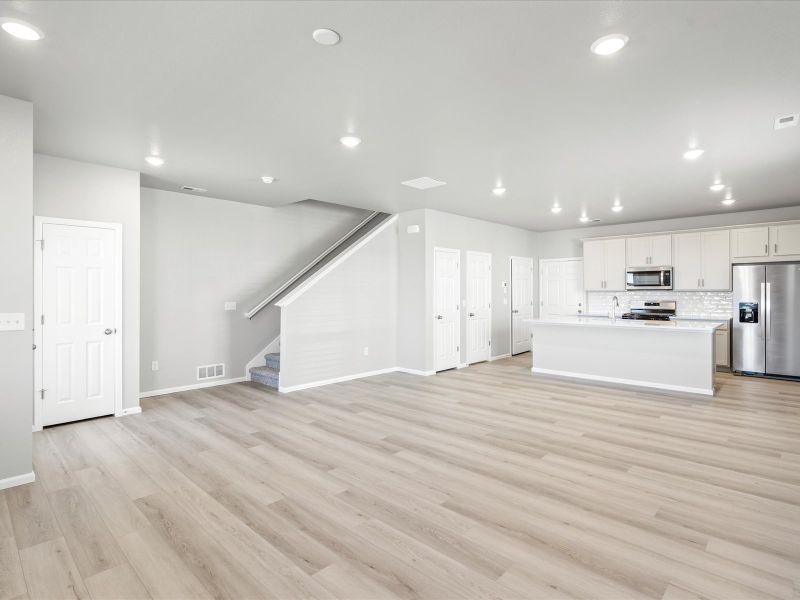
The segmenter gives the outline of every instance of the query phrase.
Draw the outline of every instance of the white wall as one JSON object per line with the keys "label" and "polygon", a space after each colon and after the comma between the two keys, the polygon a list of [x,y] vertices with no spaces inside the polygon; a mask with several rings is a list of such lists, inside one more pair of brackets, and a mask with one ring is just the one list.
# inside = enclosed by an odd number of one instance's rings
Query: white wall
{"label": "white wall", "polygon": [[[141,188],[142,231],[142,290],[141,391],[145,392],[196,384],[196,366],[220,363],[226,364],[226,378],[244,377],[246,363],[279,334],[279,310],[273,306],[266,307],[251,321],[244,316],[245,312],[364,218],[366,211],[317,202],[303,202],[278,208],[272,208],[194,195]],[[237,310],[229,312],[222,310],[226,301],[238,302]],[[159,372],[151,371],[151,361],[159,361]]]}
{"label": "white wall", "polygon": [[123,409],[139,406],[140,266],[140,185],[138,172],[38,154],[34,157],[34,215],[39,216],[106,222],[121,223],[123,240],[123,372]]}
{"label": "white wall", "polygon": [[281,360],[280,387],[284,390],[317,382],[348,377],[369,372],[392,369],[397,365],[396,347],[398,282],[397,261],[398,239],[396,222],[389,225],[281,310]]}
{"label": "white wall", "polygon": [[670,231],[776,221],[800,219],[800,205],[791,207],[753,211],[731,212],[727,211],[705,216],[643,222],[604,226],[584,227],[539,233],[540,258],[558,258],[579,257],[583,255],[581,239],[586,238],[610,236],[621,236],[653,232]]}
{"label": "white wall", "polygon": [[[432,279],[428,275],[428,242],[427,210],[419,209],[398,214],[398,315],[397,358],[398,366],[415,371],[427,371],[433,359],[432,330],[428,326],[432,313],[432,304],[428,302],[432,287]],[[408,233],[407,228],[411,226],[419,226],[419,233]]]}
{"label": "white wall", "polygon": [[31,435],[33,390],[33,293],[33,210],[32,187],[33,131],[33,108],[31,103],[0,96],[0,203],[2,210],[0,221],[0,267],[3,271],[0,286],[0,312],[25,313],[25,329],[21,331],[0,332],[0,488],[13,484],[15,478],[31,473]]}

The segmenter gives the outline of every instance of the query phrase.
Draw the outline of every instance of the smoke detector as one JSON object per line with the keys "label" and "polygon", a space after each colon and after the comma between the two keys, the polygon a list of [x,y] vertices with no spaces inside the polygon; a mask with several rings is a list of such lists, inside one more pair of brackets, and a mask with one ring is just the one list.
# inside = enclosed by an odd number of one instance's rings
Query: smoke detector
{"label": "smoke detector", "polygon": [[446,185],[446,182],[436,180],[430,177],[425,176],[414,179],[401,182],[400,184],[420,190],[425,190],[441,186]]}
{"label": "smoke detector", "polygon": [[795,114],[780,116],[775,119],[774,126],[775,130],[787,128],[797,126],[798,122],[800,119],[800,114],[795,113]]}

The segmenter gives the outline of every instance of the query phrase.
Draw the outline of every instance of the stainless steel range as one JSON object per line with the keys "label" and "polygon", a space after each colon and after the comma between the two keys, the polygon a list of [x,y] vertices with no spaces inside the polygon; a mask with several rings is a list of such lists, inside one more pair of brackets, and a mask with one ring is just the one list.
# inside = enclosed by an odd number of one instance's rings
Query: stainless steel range
{"label": "stainless steel range", "polygon": [[623,320],[624,319],[663,321],[668,321],[676,315],[676,301],[646,301],[640,304],[631,305],[631,311],[622,315]]}

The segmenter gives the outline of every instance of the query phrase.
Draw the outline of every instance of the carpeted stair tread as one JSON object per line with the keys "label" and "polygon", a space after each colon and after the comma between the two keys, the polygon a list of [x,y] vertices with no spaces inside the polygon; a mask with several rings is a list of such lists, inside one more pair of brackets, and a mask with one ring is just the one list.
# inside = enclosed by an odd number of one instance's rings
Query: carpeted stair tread
{"label": "carpeted stair tread", "polygon": [[254,367],[250,369],[251,376],[251,380],[267,386],[272,387],[277,389],[279,384],[279,370],[266,366],[261,366],[259,367]]}
{"label": "carpeted stair tread", "polygon": [[266,366],[275,369],[280,370],[280,353],[271,353],[264,356],[266,362]]}

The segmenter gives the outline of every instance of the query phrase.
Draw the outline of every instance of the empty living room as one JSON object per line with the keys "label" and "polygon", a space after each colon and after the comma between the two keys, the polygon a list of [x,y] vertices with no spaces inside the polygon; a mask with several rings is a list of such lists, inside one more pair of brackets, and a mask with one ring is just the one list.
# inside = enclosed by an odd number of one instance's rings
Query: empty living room
{"label": "empty living room", "polygon": [[800,600],[800,69],[800,0],[0,0],[0,600],[134,599],[329,600]]}

